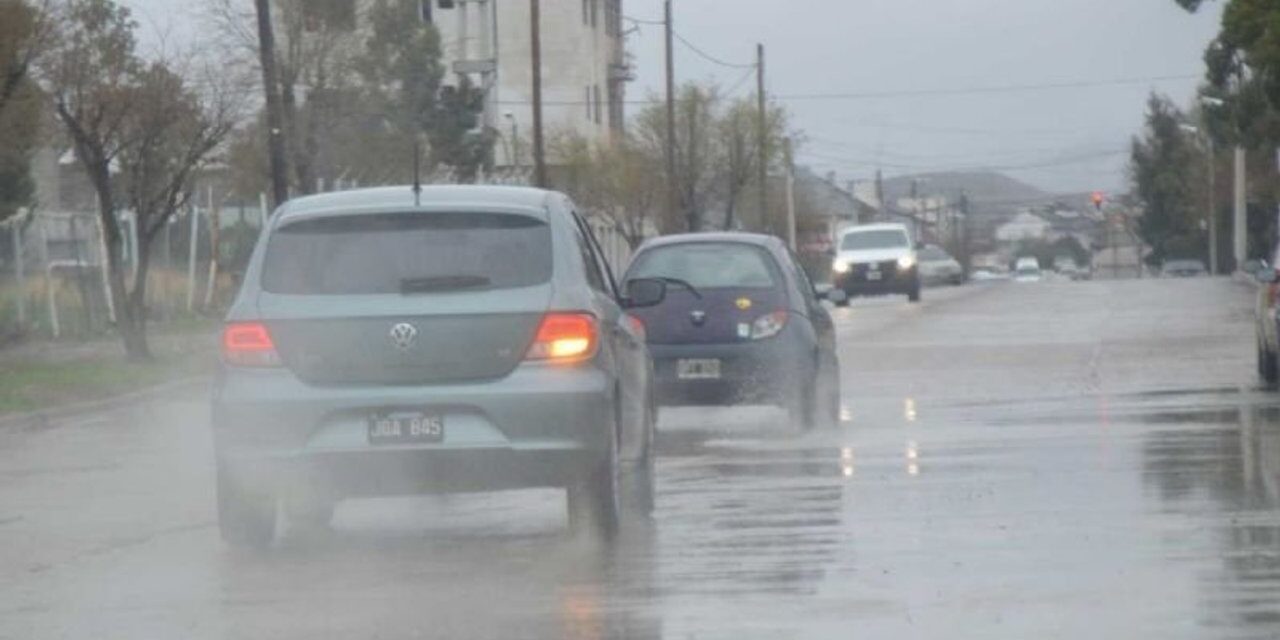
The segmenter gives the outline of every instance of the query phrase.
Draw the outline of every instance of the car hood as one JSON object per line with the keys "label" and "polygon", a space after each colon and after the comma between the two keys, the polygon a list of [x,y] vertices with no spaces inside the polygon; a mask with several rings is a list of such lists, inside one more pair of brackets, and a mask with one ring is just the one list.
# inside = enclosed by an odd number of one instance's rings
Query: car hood
{"label": "car hood", "polygon": [[890,249],[882,249],[847,251],[840,251],[837,255],[836,259],[855,264],[896,260],[901,257],[911,255],[914,253],[911,249],[905,248],[892,248]]}

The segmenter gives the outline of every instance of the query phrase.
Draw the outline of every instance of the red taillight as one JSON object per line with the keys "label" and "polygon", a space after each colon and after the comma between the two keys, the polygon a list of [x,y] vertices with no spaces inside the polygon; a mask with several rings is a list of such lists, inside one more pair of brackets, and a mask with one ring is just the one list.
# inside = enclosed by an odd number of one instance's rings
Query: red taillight
{"label": "red taillight", "polygon": [[636,334],[641,341],[647,340],[647,329],[642,318],[627,314],[625,318],[628,324]]}
{"label": "red taillight", "polygon": [[575,361],[588,359],[594,356],[598,348],[598,331],[596,318],[590,314],[576,313],[550,313],[544,317],[538,329],[533,343],[527,352],[527,359],[534,360],[567,361]]}
{"label": "red taillight", "polygon": [[266,367],[279,366],[281,362],[270,333],[264,324],[256,322],[230,323],[224,327],[222,339],[222,353],[224,361],[230,365],[249,367]]}

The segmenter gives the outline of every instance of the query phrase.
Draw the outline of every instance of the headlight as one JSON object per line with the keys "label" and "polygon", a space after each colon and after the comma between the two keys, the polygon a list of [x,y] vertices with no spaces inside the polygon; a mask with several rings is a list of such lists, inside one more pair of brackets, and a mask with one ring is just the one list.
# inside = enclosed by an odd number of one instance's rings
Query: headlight
{"label": "headlight", "polygon": [[909,269],[916,265],[917,261],[915,255],[904,255],[897,260],[898,267],[902,269]]}
{"label": "headlight", "polygon": [[775,336],[781,332],[786,324],[788,315],[786,311],[777,311],[757,318],[752,325],[751,334],[751,340],[759,340],[769,338]]}
{"label": "headlight", "polygon": [[849,262],[842,260],[836,260],[833,264],[832,268],[835,273],[842,274],[849,273],[851,270],[851,265]]}

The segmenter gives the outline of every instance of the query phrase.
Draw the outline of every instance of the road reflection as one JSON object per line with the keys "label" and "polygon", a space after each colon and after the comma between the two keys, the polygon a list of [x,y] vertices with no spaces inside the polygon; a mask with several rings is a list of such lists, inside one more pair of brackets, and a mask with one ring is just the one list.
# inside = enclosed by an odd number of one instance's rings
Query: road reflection
{"label": "road reflection", "polygon": [[[221,632],[210,637],[492,638],[537,637],[600,640],[607,638],[655,640],[663,637],[661,616],[645,604],[654,594],[652,563],[654,539],[652,527],[633,522],[613,544],[576,538],[538,523],[552,520],[529,515],[527,507],[512,517],[526,521],[527,530],[454,527],[446,531],[371,531],[339,526],[337,531],[294,540],[288,547],[265,554],[225,552],[219,565]],[[471,505],[445,507],[446,516],[457,517],[459,509],[474,513],[507,506],[487,503],[488,498],[477,498]],[[404,518],[403,504],[393,508]]]}
{"label": "road reflection", "polygon": [[1205,566],[1198,574],[1204,626],[1271,630],[1280,629],[1280,406],[1244,406],[1237,409],[1161,414],[1151,420],[1167,427],[1152,433],[1143,446],[1144,475],[1168,513],[1191,520],[1196,526],[1181,529],[1178,536],[1170,541],[1170,562],[1187,561],[1187,544],[1202,536],[1213,550],[1203,558]]}

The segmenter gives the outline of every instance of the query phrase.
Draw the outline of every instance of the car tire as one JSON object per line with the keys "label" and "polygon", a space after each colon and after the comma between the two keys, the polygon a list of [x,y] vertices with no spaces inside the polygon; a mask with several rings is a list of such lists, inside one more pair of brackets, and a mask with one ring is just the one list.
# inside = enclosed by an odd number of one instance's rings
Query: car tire
{"label": "car tire", "polygon": [[914,303],[920,302],[921,298],[921,285],[919,280],[917,279],[912,285],[907,294],[909,302]]}
{"label": "car tire", "polygon": [[220,531],[223,540],[232,547],[261,551],[269,548],[276,538],[278,517],[276,500],[271,495],[255,495],[244,490],[228,470],[221,463],[216,470],[217,505]]}
{"label": "car tire", "polygon": [[606,460],[596,463],[579,479],[567,488],[567,504],[570,530],[576,536],[592,535],[602,539],[611,539],[617,532],[620,520],[620,474],[615,431],[615,442],[611,443]]}
{"label": "car tire", "polygon": [[800,430],[807,430],[815,426],[820,395],[817,387],[820,379],[819,366],[815,366],[813,372],[803,378],[800,383],[791,391],[790,397],[785,406],[787,411],[789,424]]}
{"label": "car tire", "polygon": [[844,308],[849,306],[851,302],[851,298],[847,296],[839,300],[834,301],[834,305],[837,307]]}
{"label": "car tire", "polygon": [[1269,384],[1275,384],[1280,376],[1280,367],[1277,362],[1277,352],[1266,349],[1264,345],[1260,342],[1257,347],[1258,371],[1262,380]]}
{"label": "car tire", "polygon": [[648,410],[646,443],[642,457],[627,473],[622,482],[624,501],[624,515],[636,515],[646,518],[651,515],[655,507],[655,466],[656,410],[651,406]]}
{"label": "car tire", "polygon": [[840,426],[841,403],[840,370],[837,359],[833,356],[824,357],[819,373],[814,413],[818,427],[830,429],[836,429]]}

